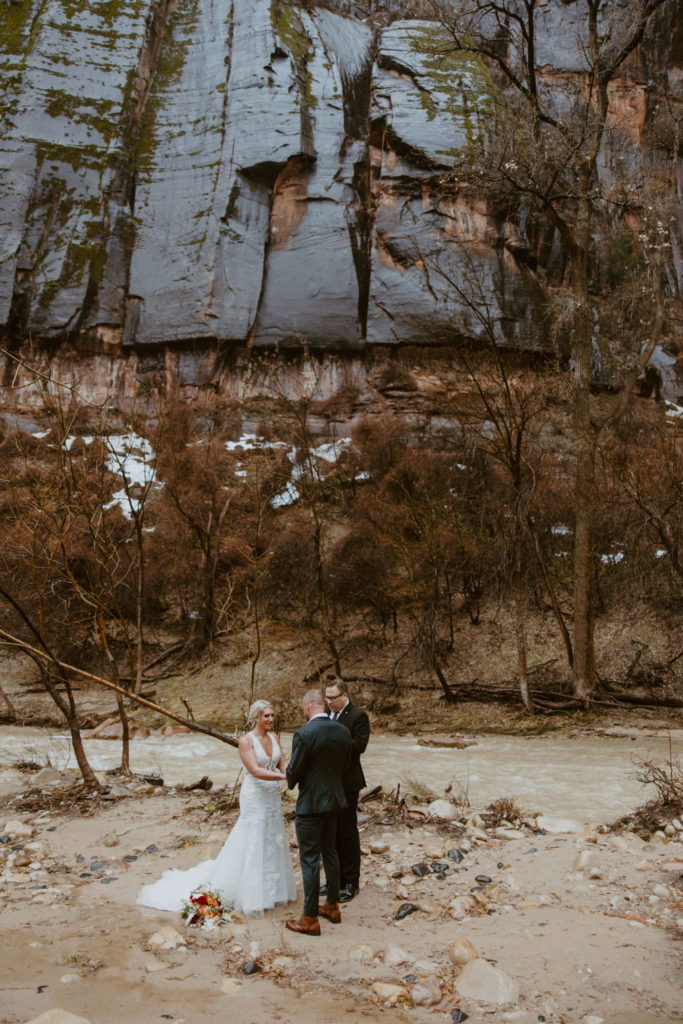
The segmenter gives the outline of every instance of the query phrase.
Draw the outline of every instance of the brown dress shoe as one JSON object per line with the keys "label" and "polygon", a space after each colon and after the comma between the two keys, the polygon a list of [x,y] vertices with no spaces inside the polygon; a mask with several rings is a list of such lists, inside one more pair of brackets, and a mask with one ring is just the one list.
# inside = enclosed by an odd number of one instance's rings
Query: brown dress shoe
{"label": "brown dress shoe", "polygon": [[319,915],[336,924],[341,922],[341,915],[338,904],[337,902],[330,902],[326,900],[325,903],[319,906]]}
{"label": "brown dress shoe", "polygon": [[295,932],[311,935],[319,936],[321,933],[319,922],[317,917],[302,915],[301,919],[286,919],[285,924],[286,928]]}

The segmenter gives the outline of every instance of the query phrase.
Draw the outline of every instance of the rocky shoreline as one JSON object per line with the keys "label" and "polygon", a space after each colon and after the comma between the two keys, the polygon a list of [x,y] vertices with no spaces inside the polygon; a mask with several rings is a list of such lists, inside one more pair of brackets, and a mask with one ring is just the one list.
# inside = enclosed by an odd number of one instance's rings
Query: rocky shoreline
{"label": "rocky shoreline", "polygon": [[[1,1024],[77,1024],[73,1017],[99,1024],[167,1019],[195,1024],[228,1012],[237,1021],[273,1019],[321,1024],[328,1020],[454,1021],[569,1022],[680,1021],[680,973],[683,932],[683,826],[678,818],[645,840],[630,830],[611,832],[572,821],[523,812],[501,800],[487,809],[462,808],[445,800],[422,805],[397,804],[380,792],[362,807],[363,876],[360,894],[343,908],[342,925],[324,928],[320,939],[296,936],[284,930],[287,907],[247,921],[237,912],[221,927],[208,932],[186,927],[180,917],[135,906],[138,889],[170,866],[184,867],[217,852],[235,817],[227,792],[189,791],[112,777],[109,793],[68,803],[64,778],[48,777],[33,773],[0,807],[0,896],[5,907],[0,925],[3,947]],[[29,812],[24,797],[29,790],[41,798]],[[296,862],[294,830],[289,820],[290,844]]]}

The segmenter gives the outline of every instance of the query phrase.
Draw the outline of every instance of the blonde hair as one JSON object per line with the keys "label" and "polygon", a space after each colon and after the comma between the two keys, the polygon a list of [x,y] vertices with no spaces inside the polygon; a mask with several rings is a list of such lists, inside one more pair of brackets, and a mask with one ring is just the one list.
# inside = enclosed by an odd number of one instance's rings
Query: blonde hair
{"label": "blonde hair", "polygon": [[262,712],[268,708],[272,708],[273,706],[270,701],[261,699],[253,702],[249,709],[247,721],[247,724],[256,724]]}

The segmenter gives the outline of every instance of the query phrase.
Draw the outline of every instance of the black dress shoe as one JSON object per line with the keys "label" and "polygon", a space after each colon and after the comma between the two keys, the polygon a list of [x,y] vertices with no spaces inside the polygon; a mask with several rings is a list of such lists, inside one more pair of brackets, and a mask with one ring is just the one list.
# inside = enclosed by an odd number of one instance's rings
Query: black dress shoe
{"label": "black dress shoe", "polygon": [[342,903],[348,902],[353,899],[358,892],[358,886],[347,884],[340,891],[339,898],[339,902]]}

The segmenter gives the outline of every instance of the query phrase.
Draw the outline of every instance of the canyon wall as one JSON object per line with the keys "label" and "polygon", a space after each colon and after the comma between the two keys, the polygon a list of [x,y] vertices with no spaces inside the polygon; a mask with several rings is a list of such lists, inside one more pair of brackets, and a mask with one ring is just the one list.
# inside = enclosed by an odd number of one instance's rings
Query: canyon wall
{"label": "canyon wall", "polygon": [[[441,189],[443,176],[489,114],[490,78],[474,58],[436,62],[429,52],[434,25],[413,16],[420,5],[360,3],[297,4],[269,0],[12,0],[0,4],[0,129],[0,330],[9,349],[31,339],[43,347],[63,346],[94,358],[136,353],[136,366],[167,373],[169,347],[190,376],[211,378],[225,352],[307,346],[348,355],[436,338],[476,337],[481,328],[458,294],[475,277],[503,344],[541,351],[549,346],[540,275],[561,274],[564,257],[558,237],[528,240],[522,218],[497,217],[485,201]],[[653,25],[627,70],[618,99],[619,121],[607,137],[601,171],[610,174],[617,161],[637,175],[649,116],[648,84],[657,73],[678,84],[683,74],[676,6],[669,6]],[[575,34],[579,3],[539,5],[538,64],[558,88],[583,69]],[[672,288],[679,288],[683,261],[674,253]]]}

